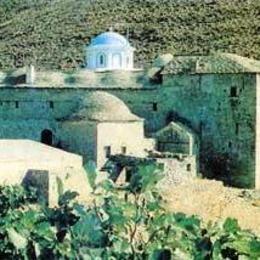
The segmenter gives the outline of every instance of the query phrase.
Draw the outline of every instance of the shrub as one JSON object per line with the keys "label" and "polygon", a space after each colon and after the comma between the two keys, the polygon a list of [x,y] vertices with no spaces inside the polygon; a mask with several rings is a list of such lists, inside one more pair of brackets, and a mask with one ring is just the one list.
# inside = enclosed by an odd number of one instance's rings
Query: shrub
{"label": "shrub", "polygon": [[124,35],[129,35],[130,42],[136,49],[136,65],[141,66],[151,63],[156,56],[161,53],[174,53],[178,55],[206,55],[213,51],[229,52],[252,58],[260,58],[260,53],[258,41],[258,19],[259,1],[239,0],[216,0],[212,1],[200,0],[187,1],[165,0],[137,0],[133,1],[127,0],[94,0],[65,0],[61,1],[41,0],[0,0],[0,30],[1,40],[0,69],[13,68],[31,64],[35,64],[37,68],[54,69],[66,69],[80,67],[84,64],[84,55],[83,46],[89,43],[91,38],[100,33],[105,31],[112,25],[116,31]]}
{"label": "shrub", "polygon": [[[164,206],[164,202],[154,185],[159,179],[159,170],[156,164],[152,164],[135,168],[136,172],[132,176],[128,185],[119,188],[110,180],[105,180],[100,183],[95,183],[96,173],[92,166],[89,176],[92,184],[94,197],[93,204],[87,206],[78,204],[74,200],[78,193],[67,191],[60,195],[58,207],[50,208],[43,205],[31,204],[30,195],[24,202],[27,206],[21,210],[20,200],[13,206],[9,203],[5,204],[7,208],[2,215],[0,221],[0,259],[7,259],[149,259],[213,259],[237,259],[242,256],[246,259],[257,259],[260,255],[260,241],[258,237],[247,231],[242,230],[235,219],[227,219],[224,223],[204,224],[197,216],[187,216],[181,213],[174,214],[167,211]],[[13,190],[12,186],[1,189]],[[8,196],[13,196],[12,191]],[[61,193],[62,187],[58,187]]]}

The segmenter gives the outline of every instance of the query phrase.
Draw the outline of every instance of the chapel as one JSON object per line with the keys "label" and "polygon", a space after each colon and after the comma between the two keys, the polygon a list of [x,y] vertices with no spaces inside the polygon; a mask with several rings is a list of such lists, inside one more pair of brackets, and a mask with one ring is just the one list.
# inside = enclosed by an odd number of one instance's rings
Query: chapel
{"label": "chapel", "polygon": [[128,40],[123,36],[115,32],[110,31],[106,32],[100,34],[91,40],[91,44],[86,47],[86,65],[87,69],[94,70],[134,70],[134,48],[130,44]]}

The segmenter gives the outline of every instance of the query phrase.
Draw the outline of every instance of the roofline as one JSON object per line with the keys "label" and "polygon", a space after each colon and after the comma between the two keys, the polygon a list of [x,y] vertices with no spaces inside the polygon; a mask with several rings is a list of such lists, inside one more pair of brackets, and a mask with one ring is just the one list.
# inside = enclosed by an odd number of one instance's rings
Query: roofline
{"label": "roofline", "polygon": [[129,44],[116,45],[110,44],[94,44],[96,45],[89,44],[91,45],[86,45],[87,47],[86,46],[87,51],[89,51],[93,49],[105,49],[107,52],[107,48],[114,49],[132,49],[130,50],[134,51],[137,49],[133,47]]}
{"label": "roofline", "polygon": [[142,118],[133,119],[129,120],[101,120],[95,119],[86,118],[82,119],[59,119],[59,121],[68,122],[81,123],[87,121],[99,123],[127,123],[140,122],[144,122],[144,119]]}
{"label": "roofline", "polygon": [[111,122],[124,123],[138,122],[142,122],[145,120],[141,118],[135,118],[137,119],[122,120],[124,119],[120,120],[101,120],[93,119],[89,119],[87,120],[101,123],[107,123]]}
{"label": "roofline", "polygon": [[253,74],[255,75],[260,74],[260,70],[259,72],[243,71],[245,72],[240,71],[242,72],[213,72],[215,73],[211,72],[204,73],[202,72],[186,73],[172,73],[168,72],[168,73],[164,72],[160,73],[163,75],[186,75],[184,76],[191,75],[219,75],[224,74],[229,75],[227,74],[231,75],[248,74]]}
{"label": "roofline", "polygon": [[191,137],[193,137],[195,134],[195,132],[189,127],[180,122],[172,121],[164,127],[155,132],[154,135],[156,136],[166,131],[167,131],[167,129],[171,127],[171,125],[179,129],[180,130],[185,130],[186,133]]}
{"label": "roofline", "polygon": [[71,90],[77,90],[77,91],[82,89],[83,90],[94,91],[101,90],[99,91],[118,90],[133,90],[137,91],[139,90],[143,91],[152,90],[156,90],[157,88],[157,86],[151,87],[132,87],[134,86],[128,87],[109,87],[111,86],[105,87],[104,86],[100,87],[83,86],[77,85],[79,86],[71,85],[72,86],[65,85],[59,86],[61,85],[53,86],[42,86],[38,85],[34,86],[28,85],[14,85],[2,86],[2,88],[0,84],[0,92],[1,90],[1,89],[18,90],[64,90],[64,89]]}

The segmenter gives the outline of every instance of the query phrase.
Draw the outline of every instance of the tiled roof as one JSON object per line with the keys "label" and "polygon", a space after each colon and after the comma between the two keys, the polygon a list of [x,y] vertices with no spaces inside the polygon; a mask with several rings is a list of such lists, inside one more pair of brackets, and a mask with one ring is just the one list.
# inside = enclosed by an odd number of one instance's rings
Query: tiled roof
{"label": "tiled roof", "polygon": [[207,56],[180,56],[174,57],[172,61],[166,66],[162,72],[164,74],[181,74],[185,73],[189,74],[210,73],[244,73],[248,72],[253,73],[260,73],[260,61],[255,60],[239,56],[235,54],[222,53],[218,53],[213,55]]}

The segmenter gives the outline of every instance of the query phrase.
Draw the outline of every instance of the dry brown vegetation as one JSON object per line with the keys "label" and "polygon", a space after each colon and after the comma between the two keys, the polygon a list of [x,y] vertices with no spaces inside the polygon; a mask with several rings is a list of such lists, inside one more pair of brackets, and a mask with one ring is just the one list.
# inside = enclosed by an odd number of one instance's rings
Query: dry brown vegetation
{"label": "dry brown vegetation", "polygon": [[0,0],[0,68],[13,68],[33,63],[39,67],[47,69],[63,69],[81,66],[84,62],[84,45],[89,43],[91,38],[113,26],[115,30],[125,35],[129,34],[130,40],[137,50],[136,63],[140,65],[150,62],[160,53],[169,52],[182,55],[193,54],[206,54],[216,50],[236,53],[243,56],[260,59],[259,39],[259,20],[260,0],[216,0],[212,1],[200,0],[193,1],[181,0],[97,0]]}

